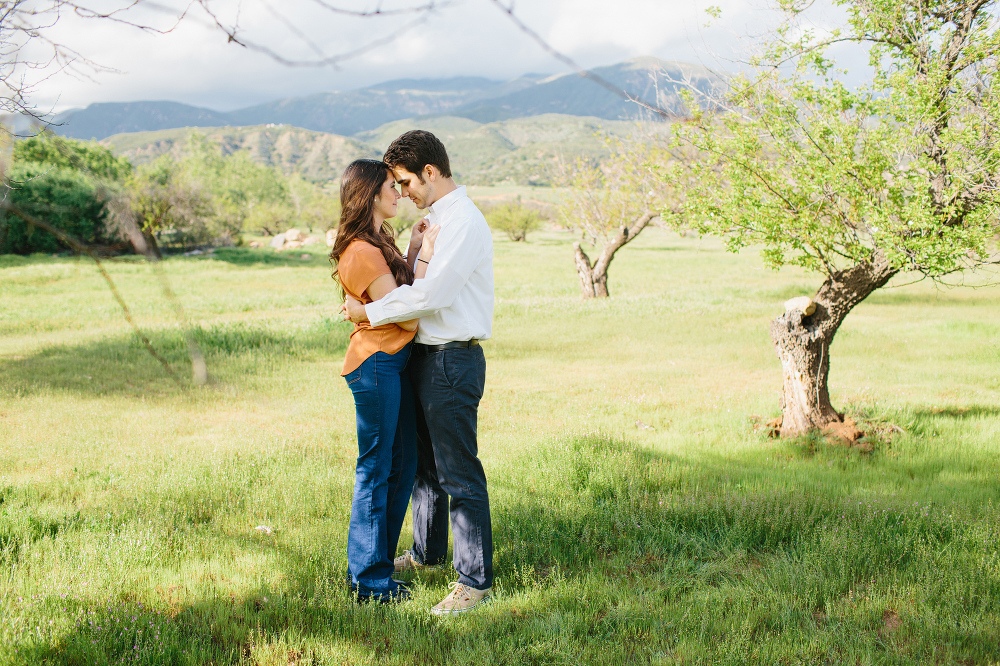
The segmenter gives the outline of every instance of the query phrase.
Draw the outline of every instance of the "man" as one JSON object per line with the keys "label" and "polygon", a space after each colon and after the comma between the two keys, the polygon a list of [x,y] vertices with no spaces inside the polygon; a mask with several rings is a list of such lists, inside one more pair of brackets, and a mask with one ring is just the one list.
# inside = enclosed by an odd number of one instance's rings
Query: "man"
{"label": "man", "polygon": [[[418,467],[413,492],[414,548],[396,560],[396,569],[402,571],[443,564],[447,556],[449,506],[454,545],[453,564],[460,577],[447,597],[430,610],[439,616],[465,612],[488,600],[491,592],[493,544],[486,476],[478,456],[477,417],[485,382],[485,358],[479,342],[490,338],[494,300],[491,233],[482,214],[453,179],[445,146],[432,133],[416,130],[403,134],[390,145],[383,159],[392,169],[403,196],[409,197],[419,209],[429,209],[428,223],[441,227],[425,278],[397,288],[380,300],[364,305],[350,298],[345,305],[348,318],[357,323],[369,320],[372,326],[421,318],[409,365],[417,406]],[[418,256],[425,222],[420,223],[406,253],[411,261]]]}

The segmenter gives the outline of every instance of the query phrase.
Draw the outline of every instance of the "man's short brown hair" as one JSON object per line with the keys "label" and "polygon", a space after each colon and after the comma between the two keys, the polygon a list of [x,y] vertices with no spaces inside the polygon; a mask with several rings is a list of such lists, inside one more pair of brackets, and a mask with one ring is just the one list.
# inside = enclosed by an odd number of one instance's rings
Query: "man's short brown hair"
{"label": "man's short brown hair", "polygon": [[422,130],[413,130],[403,134],[393,141],[384,154],[383,161],[392,167],[401,167],[408,171],[417,175],[422,183],[424,180],[422,172],[426,165],[434,165],[445,178],[452,177],[449,159],[443,143],[434,135],[430,132]]}

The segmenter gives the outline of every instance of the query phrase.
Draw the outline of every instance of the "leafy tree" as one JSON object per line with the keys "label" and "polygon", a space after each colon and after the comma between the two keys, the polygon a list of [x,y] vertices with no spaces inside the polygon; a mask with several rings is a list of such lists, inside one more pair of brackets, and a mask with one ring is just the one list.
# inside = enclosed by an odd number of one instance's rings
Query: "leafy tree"
{"label": "leafy tree", "polygon": [[486,218],[491,228],[504,232],[510,240],[515,242],[526,241],[527,233],[540,229],[542,224],[542,217],[537,209],[524,205],[519,196],[517,199],[505,201],[486,209]]}
{"label": "leafy tree", "polygon": [[287,228],[296,215],[286,179],[274,169],[254,162],[246,152],[238,152],[223,156],[221,149],[208,141],[202,134],[191,134],[187,151],[180,165],[189,180],[200,183],[211,197],[213,204],[212,229],[216,237],[227,237],[236,241],[242,233],[251,231],[273,234],[278,229]]}
{"label": "leafy tree", "polygon": [[[309,230],[326,230],[336,226],[339,219],[340,209],[339,196],[330,193],[317,184],[304,180],[300,175],[293,175],[287,179],[289,194],[295,210],[294,214],[298,225]],[[400,201],[400,210],[404,202]]]}
{"label": "leafy tree", "polygon": [[[122,185],[122,180],[130,176],[132,169],[130,162],[114,156],[106,149],[92,142],[83,142],[44,133],[14,144],[13,163],[0,187],[7,201],[30,215],[44,220],[88,244],[103,245],[110,242],[105,230],[105,204]],[[63,243],[47,232],[37,231],[17,216],[5,216],[0,222],[0,252],[24,254],[35,252],[57,252],[66,249]]]}
{"label": "leafy tree", "polygon": [[[569,186],[571,193],[560,202],[559,211],[567,226],[580,232],[583,240],[574,243],[574,254],[583,296],[588,298],[609,296],[608,283],[608,270],[616,252],[632,240],[652,221],[658,217],[664,205],[661,193],[666,183],[657,178],[651,161],[660,157],[649,143],[641,140],[608,140],[613,155],[608,159],[597,164],[580,159],[562,168],[561,181]],[[599,254],[593,261],[583,248],[582,242],[592,245]]]}
{"label": "leafy tree", "polygon": [[14,144],[13,157],[15,162],[26,162],[46,164],[74,169],[83,172],[91,177],[114,181],[124,181],[132,174],[133,166],[126,158],[115,157],[111,151],[93,141],[87,142],[64,138],[49,132],[43,132],[37,135],[18,141]]}
{"label": "leafy tree", "polygon": [[[90,245],[100,245],[106,242],[103,232],[104,191],[90,178],[78,170],[35,163],[14,164],[8,173],[9,182],[0,187],[7,190],[4,195],[11,204],[31,215],[44,220]],[[36,252],[51,253],[67,249],[55,236],[27,225],[20,217],[4,215],[0,222],[0,253],[30,254]]]}
{"label": "leafy tree", "polygon": [[[846,26],[822,39],[807,27],[801,2],[783,0],[788,19],[759,61],[756,72],[733,79],[726,114],[697,113],[693,122],[680,129],[680,136],[701,151],[704,159],[694,167],[686,209],[699,221],[699,231],[724,235],[731,251],[760,245],[765,263],[775,269],[791,263],[820,273],[824,281],[812,299],[815,310],[791,309],[774,320],[769,329],[784,372],[781,433],[795,434],[843,420],[828,397],[830,343],[850,311],[903,270],[936,279],[997,260],[996,245],[1000,163],[1000,37],[996,0],[875,0],[836,3],[847,11]],[[873,77],[858,88],[849,87],[827,52],[832,44],[846,41],[868,47]]]}
{"label": "leafy tree", "polygon": [[[425,213],[416,208],[414,204],[408,199],[400,199],[397,210],[397,215],[390,220],[397,241],[404,232],[408,231],[425,216]],[[333,226],[336,226],[337,222],[335,218]]]}
{"label": "leafy tree", "polygon": [[133,230],[141,231],[143,238],[133,245],[148,247],[158,254],[158,246],[164,244],[179,247],[212,243],[238,243],[243,232],[261,232],[273,234],[293,226],[325,229],[337,220],[339,209],[338,201],[319,186],[298,176],[286,177],[272,168],[255,163],[245,151],[224,155],[221,148],[197,133],[191,137],[186,150],[179,160],[167,154],[139,168],[131,180],[124,200],[115,209],[112,222],[117,234],[132,241]]}
{"label": "leafy tree", "polygon": [[[117,236],[128,239],[138,252],[145,252],[143,246],[159,257],[161,244],[183,247],[210,242],[214,237],[211,221],[214,210],[210,197],[198,183],[191,179],[181,166],[168,156],[162,156],[153,162],[137,169],[120,198],[110,207],[108,225]],[[142,241],[132,237],[133,232],[141,233]]]}

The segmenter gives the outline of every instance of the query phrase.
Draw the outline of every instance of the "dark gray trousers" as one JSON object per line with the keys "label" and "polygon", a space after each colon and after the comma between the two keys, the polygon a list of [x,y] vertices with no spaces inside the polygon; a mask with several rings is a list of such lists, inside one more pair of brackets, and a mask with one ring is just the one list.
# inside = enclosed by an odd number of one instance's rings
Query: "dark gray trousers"
{"label": "dark gray trousers", "polygon": [[478,407],[484,391],[486,363],[481,346],[429,352],[420,345],[415,344],[408,364],[416,405],[417,468],[412,497],[415,556],[425,564],[442,564],[447,558],[449,513],[453,535],[453,563],[462,584],[478,589],[491,588],[493,579],[493,544],[489,502],[485,474],[478,456],[477,431]]}

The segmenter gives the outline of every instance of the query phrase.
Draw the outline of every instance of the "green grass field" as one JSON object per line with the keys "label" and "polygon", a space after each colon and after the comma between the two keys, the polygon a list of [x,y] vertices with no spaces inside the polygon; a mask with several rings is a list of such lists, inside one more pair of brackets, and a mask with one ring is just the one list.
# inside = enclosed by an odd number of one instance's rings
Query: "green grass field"
{"label": "green grass field", "polygon": [[[164,269],[187,310],[213,379],[207,387],[178,386],[138,342],[91,262],[75,258],[0,256],[0,664],[1000,664],[1000,288],[938,290],[928,282],[885,289],[849,316],[833,347],[831,392],[869,434],[870,453],[813,439],[772,440],[755,424],[777,415],[781,375],[766,329],[790,296],[812,293],[819,280],[802,272],[766,272],[754,254],[728,255],[718,243],[651,229],[621,251],[612,268],[610,301],[581,301],[567,232],[535,233],[523,244],[497,236],[495,338],[486,343],[488,387],[480,412],[480,447],[489,478],[496,545],[495,602],[466,617],[436,619],[427,609],[447,593],[448,572],[416,578],[414,600],[397,607],[356,606],[343,585],[355,448],[353,402],[339,372],[348,333],[323,250],[287,255],[241,248],[164,262]],[[182,332],[152,268],[139,259],[107,264],[140,326],[183,378],[189,375]]]}

